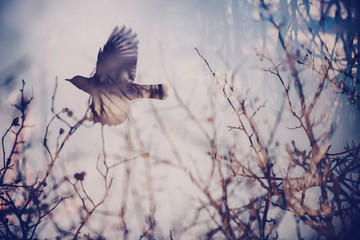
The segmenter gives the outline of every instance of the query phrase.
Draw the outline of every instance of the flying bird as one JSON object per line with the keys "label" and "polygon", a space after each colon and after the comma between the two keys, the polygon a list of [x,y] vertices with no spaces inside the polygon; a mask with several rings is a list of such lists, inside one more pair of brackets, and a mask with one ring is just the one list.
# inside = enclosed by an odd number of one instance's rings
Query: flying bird
{"label": "flying bird", "polygon": [[88,120],[110,126],[120,124],[126,120],[130,111],[129,101],[140,98],[148,98],[164,100],[168,95],[168,88],[166,84],[141,85],[134,83],[135,78],[138,53],[138,45],[137,34],[133,32],[131,28],[127,28],[124,26],[120,28],[116,26],[102,50],[100,47],[98,55],[95,74],[89,78],[77,75],[71,79],[66,79],[80,89],[91,95],[90,113]]}

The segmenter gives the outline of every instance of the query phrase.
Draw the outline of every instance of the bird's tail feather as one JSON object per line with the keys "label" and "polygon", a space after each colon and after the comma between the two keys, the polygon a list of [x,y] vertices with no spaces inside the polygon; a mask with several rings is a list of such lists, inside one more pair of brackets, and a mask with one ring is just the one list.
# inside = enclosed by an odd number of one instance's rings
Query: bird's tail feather
{"label": "bird's tail feather", "polygon": [[127,91],[125,94],[130,99],[143,98],[147,98],[163,100],[167,98],[168,94],[168,86],[165,84],[142,85],[132,83],[131,85],[133,89]]}

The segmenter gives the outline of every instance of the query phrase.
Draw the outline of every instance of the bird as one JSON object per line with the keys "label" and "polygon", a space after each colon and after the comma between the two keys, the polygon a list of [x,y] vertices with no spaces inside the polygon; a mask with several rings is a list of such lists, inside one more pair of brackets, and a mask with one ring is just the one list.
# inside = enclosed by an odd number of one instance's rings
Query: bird
{"label": "bird", "polygon": [[124,26],[120,27],[116,26],[102,49],[101,47],[98,53],[95,73],[89,78],[78,75],[70,79],[65,79],[73,84],[79,89],[91,95],[91,102],[89,108],[90,113],[87,119],[96,123],[100,123],[104,125],[112,126],[121,124],[127,119],[130,112],[130,101],[141,98],[146,98],[164,100],[168,97],[168,88],[166,84],[157,84],[143,85],[134,83],[136,73],[136,69],[138,54],[138,42],[137,34],[130,28]]}

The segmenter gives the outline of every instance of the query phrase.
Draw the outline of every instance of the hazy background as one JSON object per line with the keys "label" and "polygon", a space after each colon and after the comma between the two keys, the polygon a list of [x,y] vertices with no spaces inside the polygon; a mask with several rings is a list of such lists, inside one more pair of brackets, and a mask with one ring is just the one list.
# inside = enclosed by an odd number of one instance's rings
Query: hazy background
{"label": "hazy background", "polygon": [[[0,82],[1,106],[0,129],[3,133],[14,115],[11,105],[16,99],[23,78],[26,82],[27,94],[34,96],[33,108],[30,114],[30,122],[34,125],[29,134],[33,140],[31,150],[31,165],[36,169],[46,163],[42,142],[46,124],[53,115],[50,111],[55,79],[59,79],[55,104],[56,112],[66,107],[72,110],[76,118],[82,117],[88,105],[88,95],[64,80],[77,75],[90,76],[96,65],[97,52],[104,44],[115,26],[125,25],[137,32],[140,43],[136,79],[136,83],[165,83],[174,88],[201,123],[207,123],[209,114],[215,111],[219,146],[227,147],[228,142],[239,141],[248,144],[247,140],[234,131],[229,132],[227,126],[236,125],[236,116],[229,108],[204,63],[193,47],[198,48],[207,59],[217,74],[223,76],[231,72],[236,80],[236,90],[239,95],[259,98],[259,102],[267,102],[268,108],[262,112],[257,121],[268,138],[268,129],[277,121],[275,113],[281,108],[277,101],[284,95],[275,79],[262,71],[264,67],[255,54],[254,48],[271,51],[278,60],[282,55],[277,56],[278,42],[276,32],[266,27],[268,23],[261,21],[257,5],[243,1],[237,4],[232,1],[167,1],[163,0],[143,1],[139,0],[117,1],[0,1]],[[155,120],[152,109],[156,108],[167,127],[167,134],[171,137],[185,160],[182,164],[191,169],[198,163],[205,172],[208,167],[199,160],[206,155],[207,146],[202,134],[179,106],[172,89],[167,101],[152,101],[153,106],[146,100],[135,101],[131,106],[132,112],[129,119],[122,125],[104,128],[107,154],[112,162],[128,157],[137,156],[144,152],[157,159],[177,161],[165,136]],[[123,182],[131,181],[128,197],[127,217],[131,235],[135,240],[142,232],[141,221],[152,206],[147,204],[150,195],[146,192],[151,188],[156,198],[151,200],[155,204],[158,230],[158,236],[167,236],[169,230],[184,225],[194,215],[193,208],[201,197],[183,172],[154,164],[151,169],[144,164],[151,159],[143,158],[135,160],[128,166],[132,171],[129,180],[124,167],[113,169],[114,184],[103,210],[116,212],[124,199]],[[87,172],[85,186],[89,187],[95,198],[102,186],[95,168],[97,156],[101,154],[100,126],[87,123],[90,127],[81,127],[72,138],[62,153],[62,158],[57,167],[58,175],[70,175],[83,171]],[[353,113],[350,106],[345,106],[345,100],[333,94],[333,89],[329,89],[322,101],[322,109],[329,109],[327,121],[337,126],[333,144],[333,149],[342,149],[348,138],[359,141],[358,113]],[[284,120],[275,139],[286,142],[294,138],[301,139],[303,133],[288,130],[285,126],[294,127],[296,122],[288,116]],[[116,229],[112,229],[113,219],[97,225],[95,216],[91,226],[106,229],[108,236],[117,236]],[[132,148],[126,145],[128,135],[138,136],[141,141],[134,140]],[[284,238],[292,236],[291,228],[281,227],[281,233]],[[68,206],[64,218],[77,212]],[[335,103],[342,107],[340,115],[337,109],[330,109]],[[54,127],[50,132],[55,140],[58,128]],[[313,83],[309,80],[304,87],[311,89]],[[211,103],[209,96],[216,95],[215,104]],[[133,199],[139,198],[144,201],[139,203]],[[33,171],[40,176],[42,171]],[[151,180],[147,177],[150,170]],[[44,230],[44,237],[49,233]]]}

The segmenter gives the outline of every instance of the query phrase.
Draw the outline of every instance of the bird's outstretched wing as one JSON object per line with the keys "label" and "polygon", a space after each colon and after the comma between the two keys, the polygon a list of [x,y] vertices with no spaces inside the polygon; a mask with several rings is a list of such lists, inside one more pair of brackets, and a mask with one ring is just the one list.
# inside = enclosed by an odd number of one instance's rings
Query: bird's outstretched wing
{"label": "bird's outstretched wing", "polygon": [[138,45],[137,34],[133,32],[131,28],[127,29],[124,25],[122,28],[116,27],[113,31],[103,49],[100,48],[97,61],[96,72],[94,78],[97,84],[115,84],[121,81],[127,80],[128,81],[133,82],[135,78],[138,50]]}

